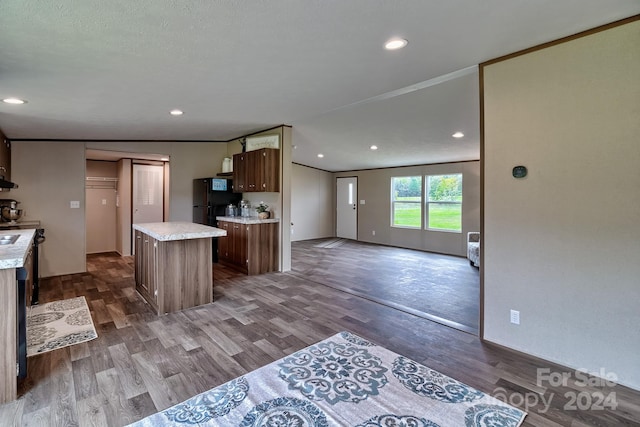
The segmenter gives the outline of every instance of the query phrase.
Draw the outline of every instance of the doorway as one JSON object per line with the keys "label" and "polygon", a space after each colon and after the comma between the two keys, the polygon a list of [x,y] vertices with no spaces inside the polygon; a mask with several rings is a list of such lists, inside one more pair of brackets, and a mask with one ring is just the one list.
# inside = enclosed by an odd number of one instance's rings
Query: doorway
{"label": "doorway", "polygon": [[336,206],[336,237],[354,240],[357,240],[357,195],[358,191],[357,186],[357,177],[337,177]]}
{"label": "doorway", "polygon": [[133,191],[132,220],[134,224],[139,223],[162,222],[164,217],[164,184],[163,180],[164,170],[163,166],[140,164],[133,164]]}
{"label": "doorway", "polygon": [[109,161],[86,160],[85,192],[86,243],[86,254],[112,252],[116,250],[116,196],[117,178],[116,163]]}
{"label": "doorway", "polygon": [[[136,178],[138,166],[152,166],[156,167],[147,181],[151,181],[160,186],[160,191],[147,192],[147,195],[137,194],[142,200],[153,201],[154,210],[160,205],[161,215],[155,214],[139,221],[148,222],[163,221],[168,215],[168,187],[170,180],[170,157],[164,154],[142,153],[102,150],[96,149],[86,149],[86,156],[87,164],[93,163],[103,165],[112,164],[114,169],[106,173],[97,173],[87,168],[86,177],[98,176],[100,186],[115,185],[115,200],[99,195],[96,190],[92,190],[96,195],[94,204],[98,205],[100,209],[111,208],[109,212],[115,216],[115,230],[111,227],[102,227],[103,223],[99,221],[90,221],[88,207],[86,211],[86,235],[88,240],[91,233],[103,232],[100,228],[109,228],[115,236],[115,246],[112,250],[123,256],[133,255],[132,243],[132,225],[134,221],[134,182]],[[107,251],[111,247],[92,250],[87,241],[87,249],[93,252]],[[96,180],[88,180],[87,185],[97,186]],[[143,219],[148,209],[142,208]],[[103,205],[103,199],[107,199],[107,204]],[[106,181],[103,177],[110,177]],[[159,177],[156,175],[162,170]],[[112,236],[107,240],[112,241]]]}

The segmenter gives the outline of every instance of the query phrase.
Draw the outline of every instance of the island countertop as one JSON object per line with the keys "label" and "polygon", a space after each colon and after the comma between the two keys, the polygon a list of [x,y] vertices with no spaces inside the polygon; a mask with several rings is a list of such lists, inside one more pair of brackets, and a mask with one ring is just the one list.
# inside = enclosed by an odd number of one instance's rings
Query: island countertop
{"label": "island countertop", "polygon": [[0,269],[18,268],[23,267],[26,258],[32,246],[33,239],[35,234],[36,229],[14,229],[12,230],[4,230],[0,231],[0,239],[4,236],[10,236],[17,235],[19,236],[15,242],[11,244],[0,244]]}
{"label": "island countertop", "polygon": [[195,223],[185,222],[156,222],[154,223],[145,223],[133,224],[133,228],[142,232],[160,241],[170,241],[218,237],[227,236],[226,230]]}
{"label": "island countertop", "polygon": [[247,217],[237,216],[233,217],[223,216],[217,216],[215,220],[245,224],[253,224],[272,223],[276,223],[280,221],[279,218],[260,219],[257,217]]}

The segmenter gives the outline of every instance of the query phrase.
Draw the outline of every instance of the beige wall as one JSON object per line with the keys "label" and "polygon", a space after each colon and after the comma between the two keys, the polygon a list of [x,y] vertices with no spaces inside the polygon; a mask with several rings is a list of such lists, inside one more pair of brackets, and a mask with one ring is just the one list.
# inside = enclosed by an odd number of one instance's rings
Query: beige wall
{"label": "beige wall", "polygon": [[[602,369],[617,375],[621,383],[640,390],[640,261],[640,48],[640,21],[628,24],[484,67],[484,212],[483,261],[485,301],[484,334],[485,339],[571,367],[596,372]],[[527,166],[530,174],[524,179],[511,178],[511,167],[520,164]],[[519,310],[521,324],[517,326],[509,323],[509,309]]]}
{"label": "beige wall", "polygon": [[132,172],[132,163],[131,159],[120,159],[117,164],[117,178],[118,176],[117,189],[116,218],[116,251],[123,256],[128,256],[132,254],[131,239],[132,239],[131,226],[132,210],[131,212],[132,198],[132,190],[131,186]]}
{"label": "beige wall", "polygon": [[[12,143],[12,179],[21,186],[7,194],[21,202],[21,208],[26,210],[26,219],[41,219],[47,238],[41,249],[41,273],[43,277],[82,272],[86,270],[85,252],[85,142],[40,142],[18,141]],[[226,144],[216,143],[156,143],[92,142],[86,144],[87,148],[138,153],[169,154],[171,161],[170,199],[169,220],[192,221],[192,179],[206,176],[212,176],[221,171],[222,161],[227,154]],[[68,203],[73,200],[81,201],[81,209],[70,209]]]}
{"label": "beige wall", "polygon": [[[461,256],[466,256],[466,232],[480,230],[480,168],[479,161],[381,169],[335,173],[334,177],[358,176],[358,199],[366,201],[364,205],[358,203],[358,240],[368,242]],[[463,173],[463,206],[462,233],[456,233],[409,229],[391,227],[391,206],[390,202],[391,186],[391,178],[397,176],[423,176],[433,174],[448,174],[451,173]]]}
{"label": "beige wall", "polygon": [[333,220],[333,212],[335,181],[332,173],[300,165],[294,164],[292,169],[291,204],[291,222],[293,223],[291,237],[292,241],[296,241],[330,237],[335,236],[335,228]]}
{"label": "beige wall", "polygon": [[[45,232],[46,240],[40,247],[40,275],[44,277],[85,271],[85,156],[83,143],[52,143],[12,142],[12,178],[20,187],[6,194],[19,201],[26,214],[24,219],[33,220],[40,220]],[[80,209],[70,209],[70,201],[80,201]]]}

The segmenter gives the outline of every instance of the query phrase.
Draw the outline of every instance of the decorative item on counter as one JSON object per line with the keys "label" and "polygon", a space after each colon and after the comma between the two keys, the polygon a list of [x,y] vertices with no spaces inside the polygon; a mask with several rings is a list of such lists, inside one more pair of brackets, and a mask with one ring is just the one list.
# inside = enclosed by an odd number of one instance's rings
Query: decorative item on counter
{"label": "decorative item on counter", "polygon": [[237,208],[233,204],[229,204],[226,209],[226,216],[231,217],[235,217],[237,214]]}
{"label": "decorative item on counter", "polygon": [[240,203],[240,216],[243,217],[250,217],[251,215],[251,207],[250,202],[246,200],[242,200]]}
{"label": "decorative item on counter", "polygon": [[262,200],[259,205],[256,208],[257,213],[258,211],[258,215],[259,219],[268,219],[270,215],[270,213],[268,210],[269,207]]}

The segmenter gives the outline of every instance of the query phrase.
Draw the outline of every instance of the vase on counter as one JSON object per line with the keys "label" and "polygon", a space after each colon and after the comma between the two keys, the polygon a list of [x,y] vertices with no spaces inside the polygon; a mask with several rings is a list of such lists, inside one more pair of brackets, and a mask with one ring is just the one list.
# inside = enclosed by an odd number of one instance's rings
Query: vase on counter
{"label": "vase on counter", "polygon": [[261,219],[268,219],[270,215],[270,213],[268,211],[258,212],[258,218]]}

